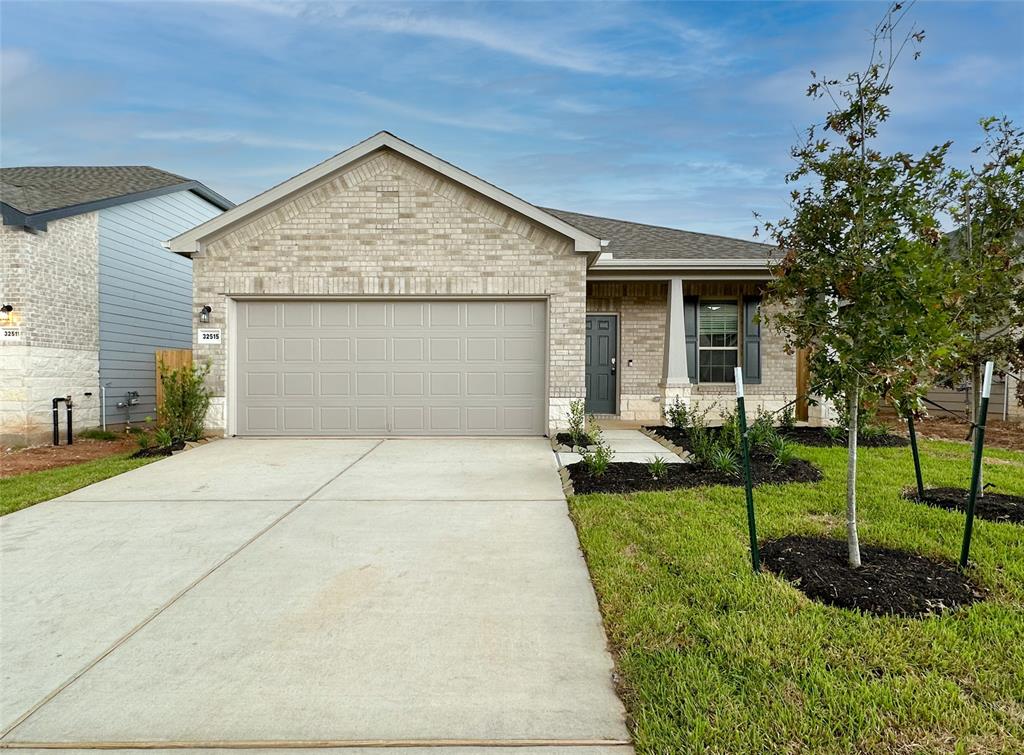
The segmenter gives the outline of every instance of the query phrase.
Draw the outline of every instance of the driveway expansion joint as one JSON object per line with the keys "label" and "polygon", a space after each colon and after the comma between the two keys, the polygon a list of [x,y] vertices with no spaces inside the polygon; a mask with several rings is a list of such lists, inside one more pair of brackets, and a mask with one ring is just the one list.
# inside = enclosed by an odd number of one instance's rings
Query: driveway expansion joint
{"label": "driveway expansion joint", "polygon": [[[0,733],[0,740],[6,739],[12,732],[28,720],[37,712],[128,641],[185,595],[208,578],[236,556],[288,517],[330,484],[335,481],[379,447],[385,440],[380,440],[347,465],[339,472],[272,521],[184,588],[176,593],[155,611],[123,635],[104,651],[30,708]],[[0,741],[0,748],[7,748],[7,743]]]}

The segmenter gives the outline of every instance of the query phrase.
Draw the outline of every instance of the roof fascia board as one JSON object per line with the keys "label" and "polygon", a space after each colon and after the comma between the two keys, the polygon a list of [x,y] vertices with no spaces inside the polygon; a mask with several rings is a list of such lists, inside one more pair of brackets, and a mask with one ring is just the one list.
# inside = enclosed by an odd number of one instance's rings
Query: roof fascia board
{"label": "roof fascia board", "polygon": [[576,252],[598,252],[601,248],[600,239],[590,235],[525,201],[442,160],[387,132],[381,132],[369,138],[218,216],[169,240],[166,246],[173,251],[185,254],[192,254],[200,250],[204,241],[217,232],[289,196],[353,162],[382,148],[388,148],[462,185],[499,203],[520,214],[573,240]]}
{"label": "roof fascia board", "polygon": [[769,271],[771,263],[764,259],[736,259],[709,258],[705,259],[626,259],[600,260],[591,266],[591,270],[613,269],[618,270],[657,270],[677,268],[682,269],[738,269],[747,270],[753,268],[762,268]]}
{"label": "roof fascia board", "polygon": [[197,181],[189,181],[183,183],[82,203],[31,214],[26,214],[3,202],[3,221],[5,225],[14,225],[26,227],[45,232],[49,221],[55,220],[96,211],[111,207],[183,191],[191,191],[222,210],[229,209],[234,206],[232,202]]}

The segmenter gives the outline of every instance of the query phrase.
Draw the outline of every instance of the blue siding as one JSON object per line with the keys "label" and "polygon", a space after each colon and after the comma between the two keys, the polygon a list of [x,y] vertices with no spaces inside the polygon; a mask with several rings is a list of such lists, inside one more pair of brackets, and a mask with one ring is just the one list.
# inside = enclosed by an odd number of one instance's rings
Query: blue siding
{"label": "blue siding", "polygon": [[191,347],[193,317],[191,260],[162,248],[162,242],[219,214],[219,209],[191,192],[183,191],[101,210],[99,214],[99,278],[100,380],[107,388],[106,422],[114,424],[125,422],[125,411],[115,407],[128,391],[138,391],[141,400],[131,411],[133,422],[155,414],[155,389],[154,350]]}

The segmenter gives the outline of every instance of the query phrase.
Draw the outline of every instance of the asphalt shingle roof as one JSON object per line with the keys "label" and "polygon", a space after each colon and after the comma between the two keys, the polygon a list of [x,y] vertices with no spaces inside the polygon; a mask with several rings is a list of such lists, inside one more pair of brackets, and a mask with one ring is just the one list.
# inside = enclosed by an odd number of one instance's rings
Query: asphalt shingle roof
{"label": "asphalt shingle roof", "polygon": [[0,200],[21,212],[29,215],[191,182],[189,178],[147,166],[53,166],[49,167],[16,167],[0,169]]}
{"label": "asphalt shingle roof", "polygon": [[770,256],[776,256],[774,246],[744,240],[595,216],[549,208],[540,208],[585,232],[610,242],[604,251],[612,253],[614,259],[652,260],[657,259],[719,259],[728,260],[751,259],[766,259]]}

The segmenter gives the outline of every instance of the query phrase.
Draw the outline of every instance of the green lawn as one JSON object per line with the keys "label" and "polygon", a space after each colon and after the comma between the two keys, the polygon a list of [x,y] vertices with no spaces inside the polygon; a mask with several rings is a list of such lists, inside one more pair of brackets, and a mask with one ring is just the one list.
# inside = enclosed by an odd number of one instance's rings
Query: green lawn
{"label": "green lawn", "polygon": [[[601,603],[639,753],[761,752],[1024,752],[1024,526],[976,521],[972,551],[973,577],[991,592],[990,599],[957,613],[923,620],[874,618],[810,602],[799,592],[774,576],[756,576],[750,570],[742,489],[720,487],[664,493],[577,496],[569,504]],[[899,490],[914,483],[910,449],[861,449],[859,506],[861,543],[898,547],[952,560],[958,557],[964,516],[902,501]],[[754,489],[761,540],[796,533],[844,536],[845,449],[799,448],[799,455],[823,467],[826,480],[814,485],[771,486]],[[964,443],[923,442],[925,484],[968,486],[970,449]],[[986,454],[985,477],[1002,492],[1024,494],[1024,453],[992,449]]]}
{"label": "green lawn", "polygon": [[155,458],[132,459],[125,453],[54,469],[28,473],[0,480],[0,517],[43,501],[66,494],[77,489],[150,463]]}

